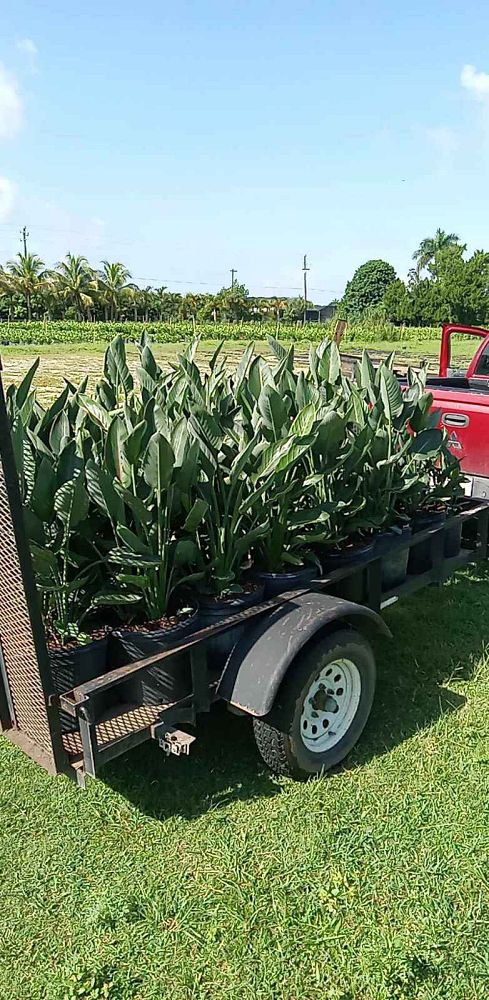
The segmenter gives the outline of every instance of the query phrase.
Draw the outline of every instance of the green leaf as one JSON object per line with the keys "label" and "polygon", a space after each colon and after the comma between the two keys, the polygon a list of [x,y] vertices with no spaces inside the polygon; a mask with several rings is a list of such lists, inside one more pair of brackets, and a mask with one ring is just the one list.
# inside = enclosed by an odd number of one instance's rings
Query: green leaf
{"label": "green leaf", "polygon": [[442,431],[437,429],[428,429],[422,431],[412,439],[411,448],[412,453],[424,456],[434,456],[440,452],[444,441],[444,435]]}
{"label": "green leaf", "polygon": [[151,509],[137,496],[131,490],[122,487],[118,481],[115,482],[115,489],[130,509],[136,521],[145,525],[149,523],[153,520],[153,515]]}
{"label": "green leaf", "polygon": [[279,438],[282,429],[287,419],[287,409],[284,400],[278,391],[269,385],[265,385],[261,391],[258,400],[258,409],[266,428],[271,431],[275,439]]}
{"label": "green leaf", "polygon": [[70,439],[71,433],[70,423],[66,412],[61,412],[55,419],[51,427],[49,438],[49,444],[53,452],[58,456]]}
{"label": "green leaf", "polygon": [[209,508],[208,502],[200,498],[197,498],[188,514],[183,526],[185,531],[193,534],[204,518]]}
{"label": "green leaf", "polygon": [[140,602],[142,598],[141,594],[122,591],[106,591],[98,594],[91,600],[91,607],[100,607],[124,605]]}
{"label": "green leaf", "polygon": [[108,430],[105,447],[105,459],[108,471],[119,480],[124,487],[130,486],[131,482],[131,469],[126,457],[124,446],[127,436],[124,420],[120,415],[116,415],[111,422]]}
{"label": "green leaf", "polygon": [[266,448],[262,455],[262,463],[258,472],[253,476],[253,480],[256,481],[272,474],[278,475],[291,467],[311,446],[311,441],[308,437],[300,441],[294,437],[288,437],[272,444]]}
{"label": "green leaf", "polygon": [[138,574],[118,573],[115,578],[120,582],[129,586],[136,587],[140,589],[144,589],[148,587],[150,583],[150,579],[148,575],[144,574]]}
{"label": "green leaf", "polygon": [[54,505],[56,512],[67,529],[72,529],[87,517],[89,506],[89,499],[84,485],[82,476],[78,475],[75,479],[66,483],[58,489],[55,495]]}
{"label": "green leaf", "polygon": [[109,555],[109,560],[118,565],[153,569],[162,565],[162,560],[160,557],[151,555],[143,555],[128,549],[119,548],[111,551]]}
{"label": "green leaf", "polygon": [[279,361],[287,360],[289,352],[287,348],[272,336],[268,336],[267,339],[268,344],[273,353]]}
{"label": "green leaf", "polygon": [[117,392],[119,387],[122,387],[126,396],[133,390],[133,379],[128,367],[126,359],[125,343],[122,336],[118,335],[113,339],[106,352],[104,367],[105,376]]}
{"label": "green leaf", "polygon": [[301,409],[294,419],[290,427],[289,433],[299,436],[306,435],[310,433],[314,424],[317,414],[316,408],[313,403],[309,403]]}
{"label": "green leaf", "polygon": [[142,450],[143,444],[147,430],[147,426],[146,421],[142,420],[135,426],[133,430],[128,436],[124,444],[125,453],[127,460],[131,466],[136,465],[140,456]]}
{"label": "green leaf", "polygon": [[78,396],[81,408],[89,415],[91,419],[105,431],[109,430],[110,422],[110,413],[105,409],[91,397],[81,392]]}
{"label": "green leaf", "polygon": [[195,565],[199,561],[200,553],[198,547],[192,539],[187,539],[183,538],[178,541],[175,547],[174,554],[174,564],[178,567],[183,567]]}
{"label": "green leaf", "polygon": [[58,564],[56,556],[52,550],[38,545],[32,541],[30,547],[34,568],[36,573],[40,578],[54,582],[57,576]]}
{"label": "green leaf", "polygon": [[142,555],[152,556],[153,554],[151,550],[140,537],[131,530],[125,526],[118,526],[117,528],[118,534],[128,549],[135,553]]}
{"label": "green leaf", "polygon": [[52,464],[47,457],[43,455],[40,462],[30,500],[30,504],[36,516],[43,522],[50,522],[54,514],[54,508],[56,488],[56,475]]}
{"label": "green leaf", "polygon": [[21,409],[26,401],[30,391],[33,380],[40,363],[40,356],[34,362],[23,379],[16,391],[15,398],[17,407]]}
{"label": "green leaf", "polygon": [[126,520],[124,504],[122,499],[115,489],[113,484],[113,480],[109,473],[97,466],[93,460],[89,460],[86,464],[86,478],[88,491],[92,499],[116,524],[124,525]]}
{"label": "green leaf", "polygon": [[65,386],[65,388],[44,414],[37,429],[37,432],[40,436],[49,431],[52,424],[56,416],[64,409],[69,396],[70,391],[68,386]]}
{"label": "green leaf", "polygon": [[403,405],[402,392],[398,380],[391,370],[383,366],[380,370],[380,392],[385,412],[391,421],[402,412]]}
{"label": "green leaf", "polygon": [[151,487],[159,494],[168,487],[171,482],[174,464],[174,454],[171,446],[164,436],[157,432],[150,439],[147,450],[144,463],[144,478],[147,484]]}

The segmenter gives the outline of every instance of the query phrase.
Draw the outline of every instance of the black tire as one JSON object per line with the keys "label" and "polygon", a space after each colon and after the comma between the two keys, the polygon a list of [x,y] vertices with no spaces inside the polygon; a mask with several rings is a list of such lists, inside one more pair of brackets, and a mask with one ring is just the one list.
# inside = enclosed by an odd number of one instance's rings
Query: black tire
{"label": "black tire", "polygon": [[[353,629],[346,628],[326,635],[307,645],[302,653],[297,656],[289,669],[281,686],[271,712],[263,719],[254,718],[253,723],[256,743],[263,760],[275,773],[303,780],[315,775],[322,774],[339,764],[348,754],[357,742],[364,728],[370,713],[375,691],[376,670],[374,657],[370,644],[362,635]],[[306,747],[301,736],[301,717],[304,700],[311,684],[328,664],[339,659],[348,659],[357,667],[361,683],[360,695],[355,714],[347,730],[342,737],[330,750],[315,752]]]}

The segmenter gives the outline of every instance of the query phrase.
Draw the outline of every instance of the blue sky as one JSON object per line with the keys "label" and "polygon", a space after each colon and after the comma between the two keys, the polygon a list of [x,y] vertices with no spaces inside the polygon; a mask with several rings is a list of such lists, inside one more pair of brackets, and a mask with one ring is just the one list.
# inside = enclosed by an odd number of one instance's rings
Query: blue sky
{"label": "blue sky", "polygon": [[86,2],[73,6],[59,0],[2,0],[0,43],[0,262],[20,249],[18,229],[26,222],[30,233],[29,245],[50,265],[70,250],[86,254],[95,265],[101,258],[124,260],[139,282],[164,284],[175,290],[211,290],[229,282],[232,266],[254,294],[293,294],[300,287],[302,254],[309,253],[311,298],[322,303],[341,293],[354,268],[370,257],[385,257],[405,276],[416,244],[439,227],[458,232],[471,249],[489,246],[489,5],[476,0],[413,0],[407,5],[388,0],[300,0],[226,0],[158,0]]}

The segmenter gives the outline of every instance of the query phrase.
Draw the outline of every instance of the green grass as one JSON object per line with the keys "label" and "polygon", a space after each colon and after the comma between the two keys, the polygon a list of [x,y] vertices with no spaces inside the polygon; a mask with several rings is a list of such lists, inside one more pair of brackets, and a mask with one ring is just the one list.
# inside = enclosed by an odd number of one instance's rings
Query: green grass
{"label": "green grass", "polygon": [[489,818],[488,779],[489,658],[483,646],[489,602],[489,570],[461,574],[442,589],[429,589],[385,613],[395,639],[377,641],[378,691],[371,722],[346,768],[330,778],[303,784],[274,779],[263,767],[255,750],[248,721],[219,711],[202,721],[191,758],[166,760],[154,744],[147,744],[107,767],[104,781],[90,782],[82,793],[66,779],[49,777],[0,737],[0,869],[3,875],[0,914],[0,997],[4,1000],[58,1000],[80,996],[116,1000],[318,1000],[480,1000],[489,994]]}

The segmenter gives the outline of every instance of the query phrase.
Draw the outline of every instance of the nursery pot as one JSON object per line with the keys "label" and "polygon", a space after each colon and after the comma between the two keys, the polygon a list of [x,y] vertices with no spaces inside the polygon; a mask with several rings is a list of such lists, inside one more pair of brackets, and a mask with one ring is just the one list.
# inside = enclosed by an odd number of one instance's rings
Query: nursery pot
{"label": "nursery pot", "polygon": [[[189,615],[174,623],[168,623],[168,627],[151,630],[140,628],[121,630],[114,633],[109,656],[111,668],[125,665],[165,651],[173,644],[183,639],[198,628],[198,611],[194,610]],[[191,693],[191,680],[190,661],[187,654],[182,653],[148,669],[127,684],[126,697],[139,703],[151,705],[176,701]]]}
{"label": "nursery pot", "polygon": [[[408,564],[408,573],[416,575],[426,572],[432,568],[431,545],[431,538],[427,540],[411,547]],[[414,535],[429,528],[443,525],[446,519],[446,515],[445,511],[429,511],[423,512],[419,511],[414,515],[412,523],[412,530]]]}
{"label": "nursery pot", "polygon": [[459,520],[455,520],[448,523],[445,530],[444,555],[447,558],[451,558],[460,554],[463,522]]}
{"label": "nursery pot", "polygon": [[[214,598],[205,596],[200,599],[199,612],[199,623],[202,628],[216,624],[231,615],[260,603],[263,599],[265,589],[262,582],[251,590],[224,598]],[[210,662],[214,661],[218,667],[222,666],[236,644],[242,636],[245,629],[245,625],[238,625],[228,631],[213,638],[207,644],[207,648],[210,655]]]}
{"label": "nursery pot", "polygon": [[[331,549],[322,559],[323,572],[325,575],[337,569],[351,566],[352,572],[349,576],[328,587],[328,592],[343,599],[362,604],[364,597],[364,575],[362,569],[363,562],[374,554],[375,542],[373,541],[347,545],[343,548]],[[353,571],[356,564],[358,564],[358,572]]]}
{"label": "nursery pot", "polygon": [[382,556],[381,569],[381,585],[383,590],[388,590],[401,584],[406,579],[409,556],[409,548],[396,543],[401,538],[405,540],[411,536],[413,530],[407,525],[397,530],[393,529],[382,533],[376,538],[375,547],[377,554]]}
{"label": "nursery pot", "polygon": [[[104,674],[108,668],[107,658],[108,646],[108,639],[104,637],[93,641],[87,644],[70,647],[49,649],[49,655],[53,688],[56,693],[63,693],[81,684]],[[61,710],[60,712],[61,728],[63,733],[71,732],[77,729],[77,724],[74,718]],[[101,696],[100,710],[104,709]]]}
{"label": "nursery pot", "polygon": [[263,571],[256,572],[256,579],[265,587],[265,599],[270,598],[286,591],[307,587],[310,581],[318,576],[318,570],[314,567],[303,567],[295,570],[278,573]]}
{"label": "nursery pot", "polygon": [[[444,554],[446,558],[451,558],[459,555],[462,543],[462,539],[464,528],[468,529],[469,537],[471,532],[477,531],[477,522],[473,521],[463,522],[459,520],[449,520],[453,515],[463,510],[469,509],[473,504],[473,499],[468,497],[458,499],[453,509],[448,516],[448,522],[445,531],[445,539]],[[476,533],[471,540],[475,541]]]}

